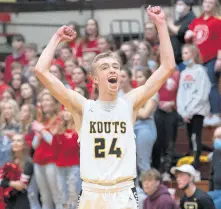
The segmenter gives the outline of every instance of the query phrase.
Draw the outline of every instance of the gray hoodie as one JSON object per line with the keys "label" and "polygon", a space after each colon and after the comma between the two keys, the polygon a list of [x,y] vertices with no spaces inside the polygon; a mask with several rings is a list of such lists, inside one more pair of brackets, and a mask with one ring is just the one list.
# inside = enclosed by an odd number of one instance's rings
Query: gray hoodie
{"label": "gray hoodie", "polygon": [[185,67],[187,68],[183,71],[181,73],[178,92],[177,97],[177,109],[179,114],[183,117],[188,117],[191,119],[193,115],[200,115],[204,116],[208,115],[208,114],[210,110],[209,98],[209,94],[211,89],[211,84],[205,68],[201,65],[197,64],[194,64],[194,65],[190,67]]}

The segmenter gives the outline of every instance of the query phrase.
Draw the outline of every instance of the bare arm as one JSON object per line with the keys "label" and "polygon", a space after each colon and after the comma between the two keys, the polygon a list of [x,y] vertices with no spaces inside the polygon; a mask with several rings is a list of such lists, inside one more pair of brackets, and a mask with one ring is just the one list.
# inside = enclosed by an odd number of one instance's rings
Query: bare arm
{"label": "bare arm", "polygon": [[153,112],[157,107],[157,103],[158,104],[156,100],[152,99],[151,99],[147,101],[144,107],[139,109],[137,115],[137,119],[141,119],[143,120],[149,118]]}
{"label": "bare arm", "polygon": [[160,49],[161,65],[146,82],[144,85],[138,88],[133,90],[125,96],[132,100],[134,109],[135,112],[146,103],[146,101],[152,97],[161,87],[165,82],[172,72],[174,71],[175,67],[175,61],[172,47],[167,27],[164,14],[158,6],[156,9],[152,11],[148,11],[148,14],[153,20],[156,24],[159,36],[160,42]]}
{"label": "bare arm", "polygon": [[53,60],[55,51],[59,43],[65,40],[69,40],[73,35],[67,26],[62,26],[64,27],[59,28],[57,32],[53,35],[49,43],[42,53],[35,68],[35,73],[38,78],[44,85],[60,103],[64,105],[70,112],[76,111],[77,112],[82,113],[82,106],[86,99],[82,96],[76,92],[66,88],[62,82],[49,72],[50,64],[51,66],[51,61]]}
{"label": "bare arm", "polygon": [[27,185],[21,181],[17,180],[19,181],[10,181],[9,186],[19,191],[21,191],[27,188]]}

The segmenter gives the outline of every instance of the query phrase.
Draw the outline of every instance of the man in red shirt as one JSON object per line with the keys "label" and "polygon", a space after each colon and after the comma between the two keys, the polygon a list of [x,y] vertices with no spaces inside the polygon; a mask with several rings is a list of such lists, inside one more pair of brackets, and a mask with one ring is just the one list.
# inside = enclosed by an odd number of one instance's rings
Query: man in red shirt
{"label": "man in red shirt", "polygon": [[27,64],[27,61],[25,57],[24,50],[25,39],[24,38],[21,34],[18,34],[13,36],[12,43],[13,50],[12,54],[7,56],[5,60],[5,73],[4,80],[7,85],[10,81],[12,77],[11,72],[11,64],[16,61],[19,62],[24,65]]}
{"label": "man in red shirt", "polygon": [[4,82],[4,67],[0,65],[0,101],[3,93],[8,87]]}

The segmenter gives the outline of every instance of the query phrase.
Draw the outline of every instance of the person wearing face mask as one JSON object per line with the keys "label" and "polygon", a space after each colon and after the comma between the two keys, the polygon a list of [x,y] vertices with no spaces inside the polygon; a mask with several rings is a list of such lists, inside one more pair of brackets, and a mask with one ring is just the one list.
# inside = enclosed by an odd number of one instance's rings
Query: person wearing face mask
{"label": "person wearing face mask", "polygon": [[171,174],[175,175],[178,189],[182,190],[184,192],[184,196],[181,199],[180,204],[180,208],[183,209],[215,209],[214,203],[208,194],[200,189],[196,187],[195,182],[194,184],[194,179],[196,175],[196,171],[193,166],[186,164],[183,165],[179,167],[173,167],[171,170]]}
{"label": "person wearing face mask", "polygon": [[199,165],[199,158],[201,154],[202,145],[201,140],[202,131],[203,127],[203,123],[204,117],[208,115],[210,108],[209,99],[209,95],[211,84],[205,68],[201,64],[200,56],[198,48],[195,45],[187,44],[183,47],[182,53],[182,57],[186,65],[187,66],[185,70],[181,72],[180,81],[177,96],[177,110],[183,119],[186,124],[190,150],[193,150],[194,158],[193,166],[197,169]]}
{"label": "person wearing face mask", "polygon": [[179,66],[179,64],[182,65],[181,49],[183,45],[185,42],[184,38],[185,34],[188,29],[188,25],[195,19],[195,15],[192,10],[193,0],[177,0],[176,3],[175,10],[176,20],[175,22],[172,18],[168,18],[167,21],[167,25],[171,33],[171,40],[174,51],[176,62]]}
{"label": "person wearing face mask", "polygon": [[188,42],[192,41],[199,49],[202,57],[203,64],[208,70],[207,72],[211,83],[210,96],[210,102],[211,108],[209,116],[205,118],[204,123],[205,126],[211,126],[215,127],[221,125],[220,115],[221,111],[221,98],[219,90],[219,80],[221,73],[221,28],[220,7],[221,5],[219,0],[202,0],[202,12],[200,16],[192,21],[193,22],[189,25],[189,29],[185,35],[185,40]]}
{"label": "person wearing face mask", "polygon": [[221,160],[220,162],[221,156],[221,127],[220,127],[216,129],[214,133],[214,150],[212,160],[212,166],[209,184],[209,190],[208,195],[213,199],[216,209],[221,209]]}

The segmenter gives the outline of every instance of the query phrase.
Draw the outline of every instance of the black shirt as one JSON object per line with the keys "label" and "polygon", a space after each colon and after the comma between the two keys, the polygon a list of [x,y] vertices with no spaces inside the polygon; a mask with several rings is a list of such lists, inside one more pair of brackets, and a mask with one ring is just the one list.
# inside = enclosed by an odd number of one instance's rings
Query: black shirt
{"label": "black shirt", "polygon": [[221,190],[221,150],[214,150],[213,154],[212,163],[212,167],[210,179],[210,190]]}
{"label": "black shirt", "polygon": [[214,204],[212,200],[207,193],[197,188],[194,194],[190,197],[187,197],[185,194],[184,196],[181,200],[180,205],[181,209],[215,209],[215,208]]}
{"label": "black shirt", "polygon": [[193,20],[194,18],[195,20],[195,14],[191,11],[190,11],[183,17],[182,17],[175,22],[174,24],[178,26],[180,26],[179,30],[177,34],[178,35],[172,35],[171,37],[171,41],[173,48],[176,61],[177,65],[178,64],[181,62],[182,62],[181,54],[181,50],[184,43],[185,45],[185,40],[184,38],[185,34],[188,29],[188,27]]}

